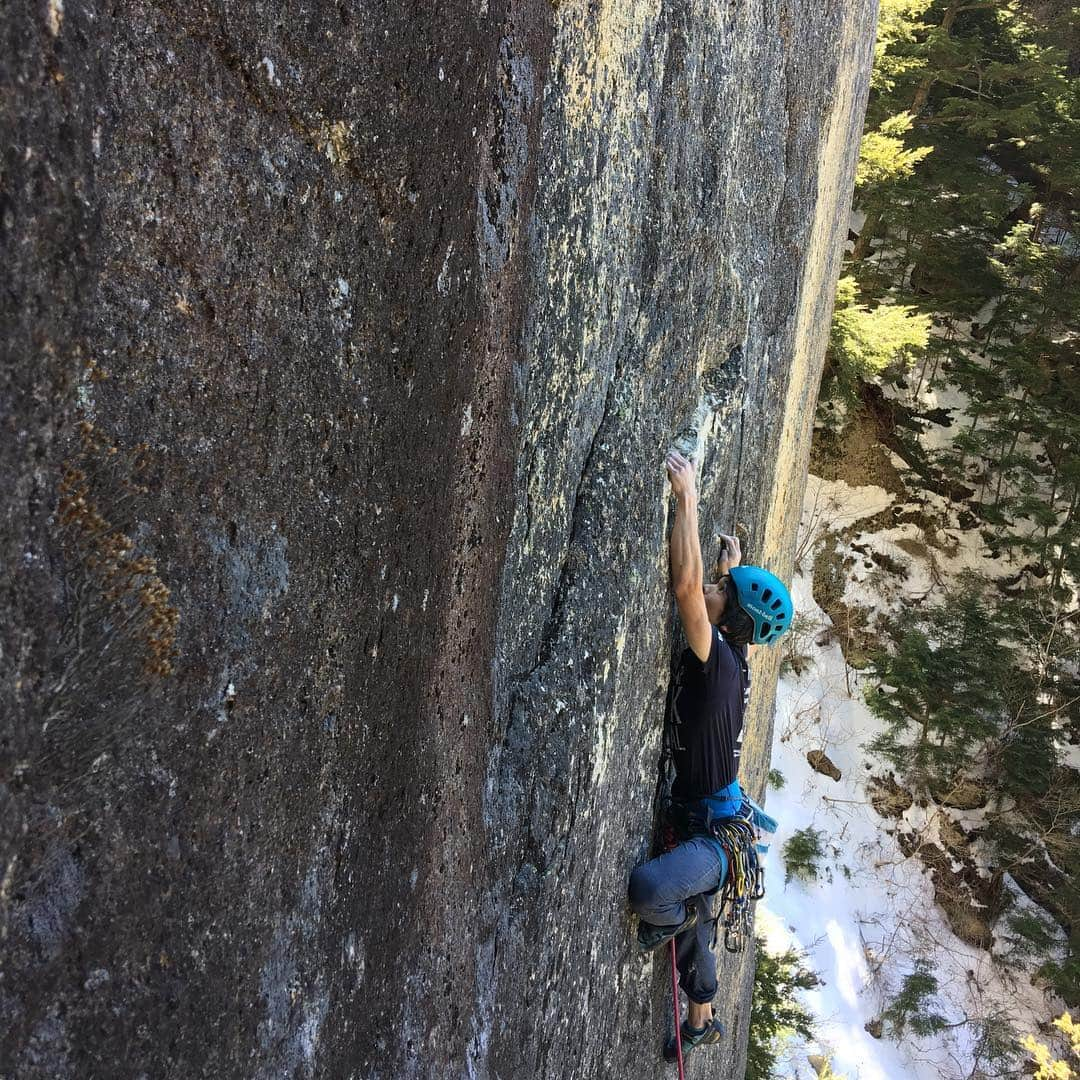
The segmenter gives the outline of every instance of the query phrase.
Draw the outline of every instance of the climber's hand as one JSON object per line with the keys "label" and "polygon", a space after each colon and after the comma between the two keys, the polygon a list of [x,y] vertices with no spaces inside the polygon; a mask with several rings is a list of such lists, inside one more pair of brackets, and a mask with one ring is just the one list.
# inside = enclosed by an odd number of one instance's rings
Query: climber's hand
{"label": "climber's hand", "polygon": [[722,545],[718,563],[719,571],[721,575],[727,574],[731,569],[741,564],[741,545],[737,536],[725,534],[719,534]]}
{"label": "climber's hand", "polygon": [[673,493],[680,500],[692,499],[696,498],[695,473],[693,463],[676,450],[670,450],[667,455],[665,461]]}

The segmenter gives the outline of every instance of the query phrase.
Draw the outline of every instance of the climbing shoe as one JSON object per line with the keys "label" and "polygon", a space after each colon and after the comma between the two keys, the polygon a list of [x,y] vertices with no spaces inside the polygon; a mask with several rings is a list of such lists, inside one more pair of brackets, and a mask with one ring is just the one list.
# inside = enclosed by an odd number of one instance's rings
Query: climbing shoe
{"label": "climbing shoe", "polygon": [[639,921],[637,936],[639,950],[644,953],[650,952],[666,944],[672,939],[695,925],[697,921],[697,911],[695,906],[688,906],[686,918],[680,926],[662,926],[649,923],[643,920]]}
{"label": "climbing shoe", "polygon": [[[720,1041],[726,1033],[723,1023],[714,1017],[706,1028],[700,1032],[691,1030],[685,1020],[681,1025],[681,1043],[684,1057],[691,1050],[699,1046],[714,1044]],[[678,1049],[676,1039],[673,1034],[666,1042],[663,1049],[664,1060],[668,1062],[676,1062],[678,1055]]]}

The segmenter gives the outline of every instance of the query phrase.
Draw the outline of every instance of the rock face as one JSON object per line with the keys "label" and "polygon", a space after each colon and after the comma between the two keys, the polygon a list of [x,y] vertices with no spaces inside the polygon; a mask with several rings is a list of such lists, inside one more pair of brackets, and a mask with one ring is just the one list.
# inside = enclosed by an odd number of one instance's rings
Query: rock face
{"label": "rock face", "polygon": [[[5,615],[0,631],[0,1074],[24,1077],[661,1077],[667,969],[635,957],[623,898],[627,872],[646,849],[664,690],[673,644],[664,547],[669,520],[661,453],[674,442],[703,454],[704,528],[738,527],[751,558],[787,570],[866,89],[874,20],[873,1],[717,3],[713,0],[485,0],[286,4],[39,2],[12,10],[4,24],[0,218],[4,249],[0,558]],[[689,1075],[741,1076],[751,966],[724,958],[719,1009],[737,1037]],[[758,791],[767,763],[775,656],[762,656],[743,760],[743,781]]]}

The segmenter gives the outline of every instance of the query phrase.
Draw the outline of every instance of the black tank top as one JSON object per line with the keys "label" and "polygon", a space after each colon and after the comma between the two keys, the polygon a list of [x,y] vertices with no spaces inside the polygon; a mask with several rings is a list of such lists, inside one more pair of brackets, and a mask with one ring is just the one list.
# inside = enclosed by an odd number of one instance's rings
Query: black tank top
{"label": "black tank top", "polygon": [[725,640],[714,626],[708,660],[703,664],[689,647],[684,651],[674,677],[669,714],[673,759],[676,772],[671,794],[680,799],[703,798],[725,788],[737,777],[744,715],[750,684],[745,646],[737,646]]}

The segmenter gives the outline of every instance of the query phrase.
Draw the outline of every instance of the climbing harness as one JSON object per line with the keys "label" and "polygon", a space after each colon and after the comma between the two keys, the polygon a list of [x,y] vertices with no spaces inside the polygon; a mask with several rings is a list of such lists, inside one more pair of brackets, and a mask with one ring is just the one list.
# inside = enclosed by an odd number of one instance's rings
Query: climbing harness
{"label": "climbing harness", "polygon": [[708,836],[720,844],[729,865],[721,890],[717,913],[713,919],[713,947],[717,942],[722,921],[725,950],[734,953],[740,952],[753,931],[753,903],[765,895],[764,859],[778,824],[755,801],[744,795],[739,812],[733,816],[714,819],[710,812],[703,815],[695,807],[673,799],[667,799],[663,835],[667,850],[694,836]]}
{"label": "climbing harness", "polygon": [[672,988],[675,1034],[676,1048],[679,1080],[685,1080],[683,1051],[682,1050],[680,1011],[679,1006],[675,939],[671,938],[670,946],[672,980]]}

